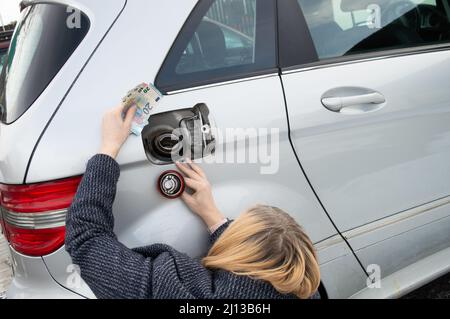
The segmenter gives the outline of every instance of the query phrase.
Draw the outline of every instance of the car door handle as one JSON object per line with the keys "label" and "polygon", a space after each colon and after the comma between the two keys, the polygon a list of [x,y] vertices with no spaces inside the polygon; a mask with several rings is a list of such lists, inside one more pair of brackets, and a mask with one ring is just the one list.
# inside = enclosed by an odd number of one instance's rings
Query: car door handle
{"label": "car door handle", "polygon": [[328,110],[339,113],[356,114],[377,111],[385,105],[386,101],[385,97],[381,93],[371,90],[363,88],[354,88],[340,88],[331,90],[324,94],[322,98],[322,103]]}

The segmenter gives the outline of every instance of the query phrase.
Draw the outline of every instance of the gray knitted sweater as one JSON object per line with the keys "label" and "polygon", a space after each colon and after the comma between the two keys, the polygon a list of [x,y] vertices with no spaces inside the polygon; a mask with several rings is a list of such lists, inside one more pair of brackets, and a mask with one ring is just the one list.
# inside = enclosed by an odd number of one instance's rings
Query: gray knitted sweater
{"label": "gray knitted sweater", "polygon": [[[96,155],[88,162],[87,169],[71,207],[68,212],[66,224],[66,249],[72,257],[74,263],[80,267],[82,277],[98,298],[209,299],[291,299],[296,297],[278,293],[269,283],[252,279],[248,277],[235,275],[225,271],[211,271],[202,266],[199,260],[194,259],[164,244],[154,244],[143,248],[130,249],[121,244],[114,233],[114,219],[112,211],[120,169],[116,161],[105,155]],[[210,237],[211,244],[220,236],[230,223],[226,223]]]}

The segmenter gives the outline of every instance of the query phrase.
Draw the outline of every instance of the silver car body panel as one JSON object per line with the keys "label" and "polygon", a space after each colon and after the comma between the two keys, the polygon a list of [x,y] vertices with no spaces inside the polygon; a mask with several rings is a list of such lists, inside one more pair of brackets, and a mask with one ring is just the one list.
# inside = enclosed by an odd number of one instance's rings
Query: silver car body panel
{"label": "silver car body panel", "polygon": [[75,293],[90,299],[94,299],[96,298],[94,294],[86,283],[82,280],[79,267],[73,264],[69,255],[65,252],[65,248],[63,247],[57,251],[53,253],[42,258],[46,267],[48,271],[51,275],[54,280],[67,289]]}
{"label": "silver car body panel", "polygon": [[401,297],[428,283],[433,280],[445,275],[450,271],[450,267],[449,263],[450,257],[450,248],[448,248],[421,259],[416,262],[411,264],[392,274],[383,278],[380,283],[380,288],[366,288],[351,297],[353,299],[392,299]]}
{"label": "silver car body panel", "polygon": [[[450,195],[450,172],[447,168],[450,155],[450,98],[447,84],[450,79],[450,51],[439,51],[336,66],[332,65],[328,67],[284,75],[283,78],[289,111],[293,140],[302,164],[324,205],[330,209],[334,220],[343,232],[371,222]],[[321,96],[330,89],[341,87],[365,87],[382,93],[388,102],[379,112],[354,115],[342,114],[329,111],[321,103]],[[309,88],[302,93],[301,87]]]}
{"label": "silver car body panel", "polygon": [[50,275],[41,257],[32,257],[24,256],[11,249],[11,254],[14,273],[14,278],[7,292],[7,298],[12,299],[83,299],[83,297],[68,290],[57,283]]}

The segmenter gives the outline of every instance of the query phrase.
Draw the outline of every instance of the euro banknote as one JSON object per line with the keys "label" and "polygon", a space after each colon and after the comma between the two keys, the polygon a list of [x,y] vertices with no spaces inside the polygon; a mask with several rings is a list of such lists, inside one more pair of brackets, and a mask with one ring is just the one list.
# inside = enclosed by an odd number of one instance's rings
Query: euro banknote
{"label": "euro banknote", "polygon": [[123,98],[122,103],[124,107],[124,113],[126,113],[130,107],[135,106],[137,107],[136,114],[133,120],[131,129],[131,133],[138,136],[140,135],[147,124],[150,117],[153,111],[157,105],[161,100],[163,96],[158,89],[151,84],[143,83],[127,93],[127,95]]}

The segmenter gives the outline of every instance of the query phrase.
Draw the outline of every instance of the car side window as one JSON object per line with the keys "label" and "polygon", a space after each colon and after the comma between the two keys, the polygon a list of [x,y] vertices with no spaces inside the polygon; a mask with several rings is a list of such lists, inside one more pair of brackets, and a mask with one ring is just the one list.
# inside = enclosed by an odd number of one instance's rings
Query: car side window
{"label": "car side window", "polygon": [[394,49],[399,49],[450,42],[450,9],[449,0],[297,0],[303,12],[317,52],[319,59],[335,58],[355,54]]}
{"label": "car side window", "polygon": [[275,2],[271,0],[201,0],[178,36],[157,77],[155,83],[163,92],[202,85],[255,74],[255,72],[262,72],[276,67],[276,43]]}

